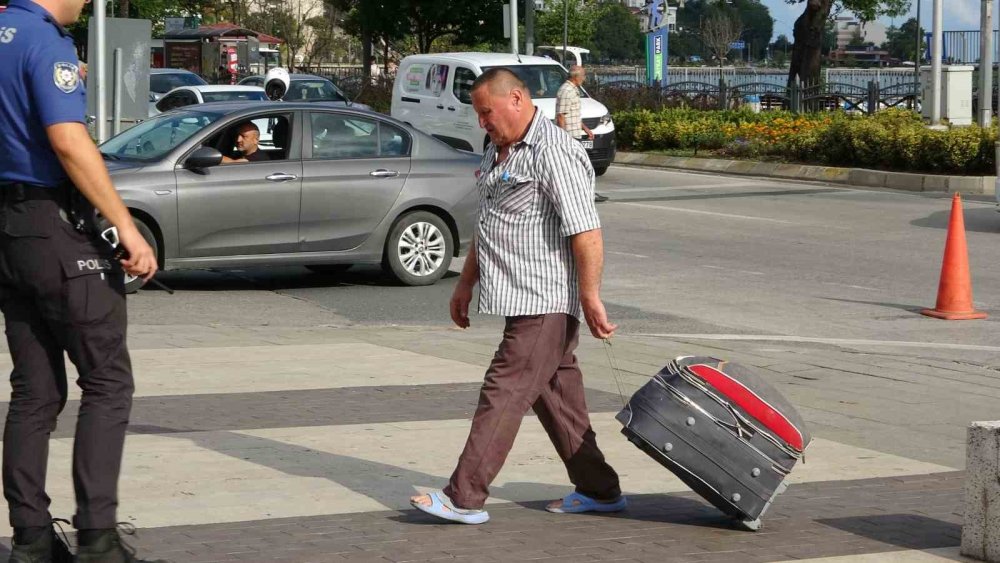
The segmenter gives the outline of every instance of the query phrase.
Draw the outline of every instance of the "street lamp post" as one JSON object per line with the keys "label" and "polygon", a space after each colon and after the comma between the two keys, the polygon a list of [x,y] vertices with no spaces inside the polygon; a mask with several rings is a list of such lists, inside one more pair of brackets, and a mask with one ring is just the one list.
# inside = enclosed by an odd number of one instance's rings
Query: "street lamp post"
{"label": "street lamp post", "polygon": [[992,82],[993,54],[992,14],[993,0],[983,0],[981,8],[981,45],[980,68],[979,123],[984,129],[992,124],[992,92],[993,86]]}
{"label": "street lamp post", "polygon": [[942,110],[941,86],[942,76],[943,42],[943,0],[933,0],[933,27],[931,57],[931,126],[940,126]]}

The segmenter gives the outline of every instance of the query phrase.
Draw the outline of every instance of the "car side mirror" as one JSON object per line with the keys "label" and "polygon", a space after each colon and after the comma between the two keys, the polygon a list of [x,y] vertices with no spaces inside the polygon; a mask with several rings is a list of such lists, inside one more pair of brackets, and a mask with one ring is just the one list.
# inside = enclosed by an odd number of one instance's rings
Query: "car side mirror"
{"label": "car side mirror", "polygon": [[200,169],[218,166],[222,161],[223,156],[221,152],[215,148],[211,147],[200,147],[191,154],[185,161],[184,167],[190,169]]}

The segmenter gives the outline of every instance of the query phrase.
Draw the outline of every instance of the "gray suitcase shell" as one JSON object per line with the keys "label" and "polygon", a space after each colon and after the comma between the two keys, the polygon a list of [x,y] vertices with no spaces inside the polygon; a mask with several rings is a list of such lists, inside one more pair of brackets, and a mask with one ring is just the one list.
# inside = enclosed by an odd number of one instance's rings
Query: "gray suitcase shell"
{"label": "gray suitcase shell", "polygon": [[[676,475],[696,492],[749,530],[759,530],[762,516],[778,494],[785,490],[784,480],[804,451],[811,439],[799,414],[783,396],[755,374],[743,366],[707,357],[681,357],[670,363],[632,396],[627,405],[616,417],[624,426],[622,432],[633,443]],[[721,373],[754,396],[751,406],[726,395],[691,369],[702,370],[708,366]],[[775,432],[768,423],[755,417],[762,402],[782,416],[783,432]],[[787,440],[790,427],[795,439]]]}

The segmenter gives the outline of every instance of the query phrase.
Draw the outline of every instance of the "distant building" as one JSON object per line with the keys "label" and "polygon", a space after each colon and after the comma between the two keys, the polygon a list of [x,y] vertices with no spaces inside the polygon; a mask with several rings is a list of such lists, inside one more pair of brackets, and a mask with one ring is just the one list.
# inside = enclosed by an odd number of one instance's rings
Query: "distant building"
{"label": "distant building", "polygon": [[830,54],[830,61],[834,63],[855,62],[864,65],[884,67],[885,66],[890,66],[894,63],[888,51],[882,49],[878,47],[868,46],[846,46],[845,48],[833,50]]}
{"label": "distant building", "polygon": [[837,50],[845,50],[855,38],[859,36],[865,44],[871,43],[878,46],[887,41],[887,29],[883,24],[877,21],[867,22],[863,23],[849,16],[838,17],[835,23],[836,28],[837,46]]}

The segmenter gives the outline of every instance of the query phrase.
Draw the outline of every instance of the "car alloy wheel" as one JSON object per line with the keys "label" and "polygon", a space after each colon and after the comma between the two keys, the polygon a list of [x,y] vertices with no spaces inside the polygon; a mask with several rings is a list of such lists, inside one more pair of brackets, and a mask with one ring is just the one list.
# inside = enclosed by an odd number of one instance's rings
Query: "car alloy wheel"
{"label": "car alloy wheel", "polygon": [[432,275],[439,270],[445,259],[447,247],[443,233],[433,224],[426,222],[416,222],[407,226],[400,236],[397,248],[399,261],[408,273],[414,276],[420,277]]}

